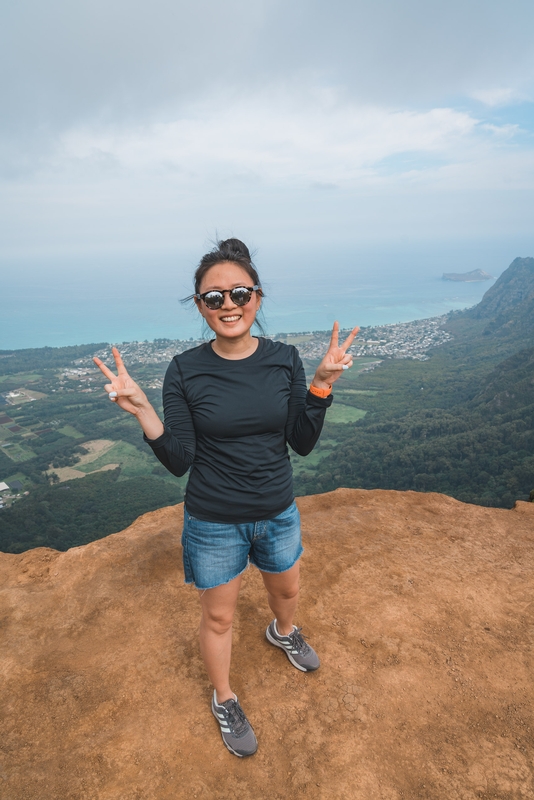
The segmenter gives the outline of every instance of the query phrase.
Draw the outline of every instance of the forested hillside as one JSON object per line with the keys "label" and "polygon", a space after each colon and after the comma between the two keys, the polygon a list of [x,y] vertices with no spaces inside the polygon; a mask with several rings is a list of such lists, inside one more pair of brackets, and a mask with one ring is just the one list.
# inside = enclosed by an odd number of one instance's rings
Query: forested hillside
{"label": "forested hillside", "polygon": [[[517,499],[527,500],[534,485],[534,341],[532,323],[534,316],[534,258],[515,260],[474,309],[450,315],[446,328],[455,338],[434,352],[428,362],[385,362],[374,372],[360,376],[358,405],[367,411],[365,418],[350,426],[327,426],[325,434],[338,443],[311,471],[301,471],[297,477],[297,492],[304,494],[326,491],[342,485],[347,487],[409,489],[443,492],[461,500],[492,506],[511,507]],[[363,394],[364,390],[378,392],[378,398]]]}
{"label": "forested hillside", "polygon": [[172,485],[151,476],[135,478],[121,482],[119,469],[89,475],[82,480],[74,480],[65,485],[40,486],[26,499],[2,511],[0,526],[4,542],[11,543],[6,549],[16,552],[39,546],[45,546],[60,550],[82,545],[119,530],[133,522],[139,515],[176,502],[176,491]]}

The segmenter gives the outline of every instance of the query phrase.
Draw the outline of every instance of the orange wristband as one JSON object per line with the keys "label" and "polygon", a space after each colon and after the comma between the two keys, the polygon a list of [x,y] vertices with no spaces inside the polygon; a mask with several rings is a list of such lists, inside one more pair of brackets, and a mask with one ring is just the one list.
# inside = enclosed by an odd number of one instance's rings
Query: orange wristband
{"label": "orange wristband", "polygon": [[332,385],[327,389],[321,389],[314,386],[310,385],[309,391],[314,395],[321,398],[326,398],[331,394],[332,390]]}

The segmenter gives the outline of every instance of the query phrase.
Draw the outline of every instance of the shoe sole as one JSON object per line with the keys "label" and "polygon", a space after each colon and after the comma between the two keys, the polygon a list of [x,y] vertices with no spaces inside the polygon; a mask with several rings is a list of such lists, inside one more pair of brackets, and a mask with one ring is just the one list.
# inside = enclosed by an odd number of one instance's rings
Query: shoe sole
{"label": "shoe sole", "polygon": [[303,672],[314,671],[319,668],[320,664],[316,667],[309,668],[297,663],[289,652],[284,646],[284,645],[275,639],[270,632],[269,626],[266,631],[266,637],[269,642],[274,645],[280,648],[286,655],[294,667]]}
{"label": "shoe sole", "polygon": [[232,748],[225,739],[223,732],[220,726],[220,722],[218,717],[212,706],[211,710],[213,715],[218,722],[222,740],[224,744],[229,751],[230,752],[237,757],[244,758],[254,755],[257,751],[257,745],[255,750],[251,753],[239,753]]}

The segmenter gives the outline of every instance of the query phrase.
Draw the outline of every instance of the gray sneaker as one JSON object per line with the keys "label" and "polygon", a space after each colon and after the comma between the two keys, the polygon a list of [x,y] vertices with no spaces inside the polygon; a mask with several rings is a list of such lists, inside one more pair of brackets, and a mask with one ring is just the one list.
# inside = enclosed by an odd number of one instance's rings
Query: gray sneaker
{"label": "gray sneaker", "polygon": [[217,704],[216,691],[214,691],[212,702],[212,711],[220,726],[223,741],[230,752],[239,757],[249,756],[255,753],[258,745],[254,732],[248,720],[237,699],[230,699],[221,704]]}
{"label": "gray sneaker", "polygon": [[293,632],[286,636],[281,636],[278,632],[276,626],[276,620],[272,620],[266,631],[266,637],[270,643],[284,650],[291,663],[298,669],[302,671],[313,671],[319,668],[320,664],[319,658],[311,646],[305,641],[305,637],[301,633],[301,629],[294,626]]}

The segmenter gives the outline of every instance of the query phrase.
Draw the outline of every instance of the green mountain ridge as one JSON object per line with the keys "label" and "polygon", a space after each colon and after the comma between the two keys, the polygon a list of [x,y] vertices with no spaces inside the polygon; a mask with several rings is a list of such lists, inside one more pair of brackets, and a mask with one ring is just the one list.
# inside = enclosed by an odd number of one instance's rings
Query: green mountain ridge
{"label": "green mountain ridge", "polygon": [[327,425],[325,433],[339,442],[312,472],[298,474],[296,488],[299,493],[310,494],[333,489],[339,486],[444,492],[460,500],[491,506],[511,507],[517,499],[527,500],[534,484],[534,349],[531,345],[534,339],[534,258],[516,258],[473,309],[450,314],[446,327],[454,339],[433,352],[430,360],[423,363],[400,364],[393,361],[383,363],[377,372],[360,376],[359,388],[377,390],[386,398],[376,404],[362,396],[358,403],[369,413],[349,430]]}
{"label": "green mountain ridge", "polygon": [[486,329],[486,334],[503,334],[509,338],[514,339],[519,335],[534,334],[534,257],[523,258],[517,257],[484,295],[483,299],[473,308],[463,312],[467,318],[487,320],[490,324]]}
{"label": "green mountain ridge", "polygon": [[305,494],[328,491],[341,484],[350,487],[433,491],[443,493],[464,501],[490,506],[512,507],[517,499],[527,500],[534,483],[534,459],[532,455],[534,418],[534,405],[530,405],[502,414],[490,415],[485,408],[472,409],[457,407],[454,411],[441,409],[421,411],[394,419],[367,425],[362,424],[324,459],[312,475],[298,477],[296,491]]}

